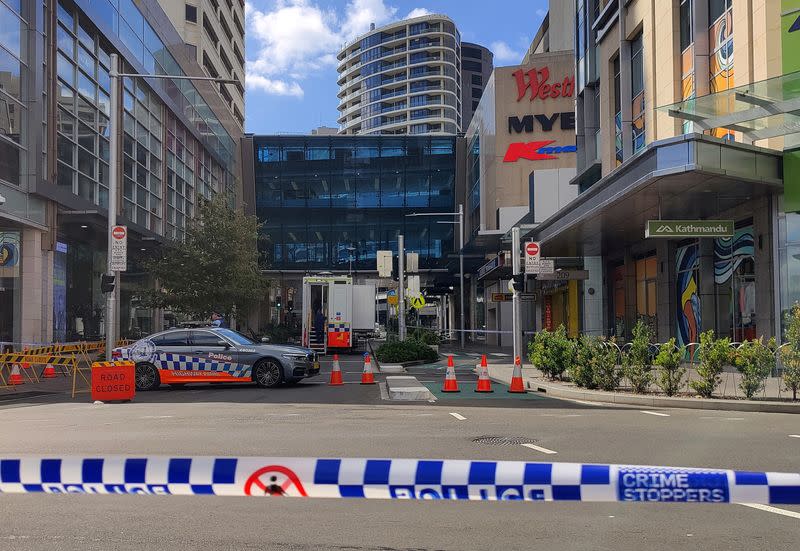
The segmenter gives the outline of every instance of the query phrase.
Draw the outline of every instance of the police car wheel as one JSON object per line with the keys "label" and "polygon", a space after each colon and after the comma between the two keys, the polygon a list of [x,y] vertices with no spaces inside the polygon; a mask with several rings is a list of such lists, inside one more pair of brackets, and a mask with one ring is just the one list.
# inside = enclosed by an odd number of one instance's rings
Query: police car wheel
{"label": "police car wheel", "polygon": [[137,391],[145,391],[152,390],[158,387],[160,383],[158,372],[153,364],[145,363],[136,364],[135,373],[135,386]]}
{"label": "police car wheel", "polygon": [[280,365],[274,360],[268,360],[259,361],[253,368],[253,379],[259,387],[268,388],[274,387],[281,383],[282,377],[282,370]]}

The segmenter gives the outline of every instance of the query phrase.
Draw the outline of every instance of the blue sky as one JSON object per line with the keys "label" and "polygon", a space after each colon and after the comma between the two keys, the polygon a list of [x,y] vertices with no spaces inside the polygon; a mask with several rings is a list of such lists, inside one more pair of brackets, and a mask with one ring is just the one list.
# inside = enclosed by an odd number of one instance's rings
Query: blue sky
{"label": "blue sky", "polygon": [[261,134],[290,132],[305,133],[320,125],[336,126],[337,111],[336,54],[342,44],[367,30],[372,21],[378,26],[424,12],[443,13],[455,20],[464,41],[475,42],[489,47],[495,52],[495,65],[509,65],[519,63],[546,13],[548,0],[247,0],[246,9],[247,28],[246,55],[247,60],[246,131]]}

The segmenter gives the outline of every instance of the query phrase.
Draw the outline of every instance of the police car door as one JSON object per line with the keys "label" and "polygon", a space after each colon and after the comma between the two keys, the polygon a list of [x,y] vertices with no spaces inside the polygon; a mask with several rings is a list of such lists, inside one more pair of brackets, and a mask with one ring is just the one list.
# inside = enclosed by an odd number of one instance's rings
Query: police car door
{"label": "police car door", "polygon": [[226,340],[214,332],[207,330],[193,330],[191,335],[192,347],[192,355],[201,363],[198,367],[204,371],[206,376],[215,380],[231,380],[237,376],[238,353],[234,347]]}
{"label": "police car door", "polygon": [[154,337],[150,339],[155,347],[154,364],[160,373],[161,381],[167,383],[171,382],[176,376],[176,370],[179,370],[182,364],[181,359],[188,357],[191,353],[191,349],[189,339],[189,330],[183,331],[170,331]]}

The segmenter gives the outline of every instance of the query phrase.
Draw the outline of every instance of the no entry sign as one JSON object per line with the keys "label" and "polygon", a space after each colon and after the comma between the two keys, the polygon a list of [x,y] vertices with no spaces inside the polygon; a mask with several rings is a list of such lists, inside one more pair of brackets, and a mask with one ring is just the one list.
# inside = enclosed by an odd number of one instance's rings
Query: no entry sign
{"label": "no entry sign", "polygon": [[526,243],[524,248],[525,252],[525,269],[526,273],[533,273],[539,271],[535,269],[539,262],[541,250],[539,242],[530,241]]}
{"label": "no entry sign", "polygon": [[127,229],[125,226],[117,225],[111,229],[112,240],[110,253],[111,257],[111,267],[112,271],[126,271],[127,267]]}

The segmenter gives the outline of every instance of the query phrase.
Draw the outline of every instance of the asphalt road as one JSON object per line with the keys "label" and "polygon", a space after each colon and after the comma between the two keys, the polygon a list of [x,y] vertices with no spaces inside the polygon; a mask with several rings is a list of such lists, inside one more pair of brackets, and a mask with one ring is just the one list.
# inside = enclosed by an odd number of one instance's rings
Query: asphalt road
{"label": "asphalt road", "polygon": [[[791,415],[680,410],[648,410],[584,405],[537,396],[522,398],[498,390],[489,398],[475,397],[465,385],[460,394],[438,395],[436,403],[397,403],[382,399],[379,386],[359,386],[359,363],[343,363],[347,384],[339,388],[311,382],[274,390],[240,387],[200,387],[138,394],[135,403],[96,405],[46,396],[4,402],[0,407],[0,454],[142,454],[450,458],[653,464],[799,472],[800,442],[800,418]],[[800,540],[800,507],[783,506],[776,513],[735,505],[623,504],[484,502],[479,503],[336,500],[263,500],[211,497],[0,495],[0,549],[277,549],[281,550],[540,549],[796,549]],[[540,450],[517,445],[491,446],[473,440],[488,435],[527,438]],[[439,381],[444,372],[437,366],[414,369],[418,380]],[[466,358],[458,369],[459,381],[469,382],[469,362]]]}

